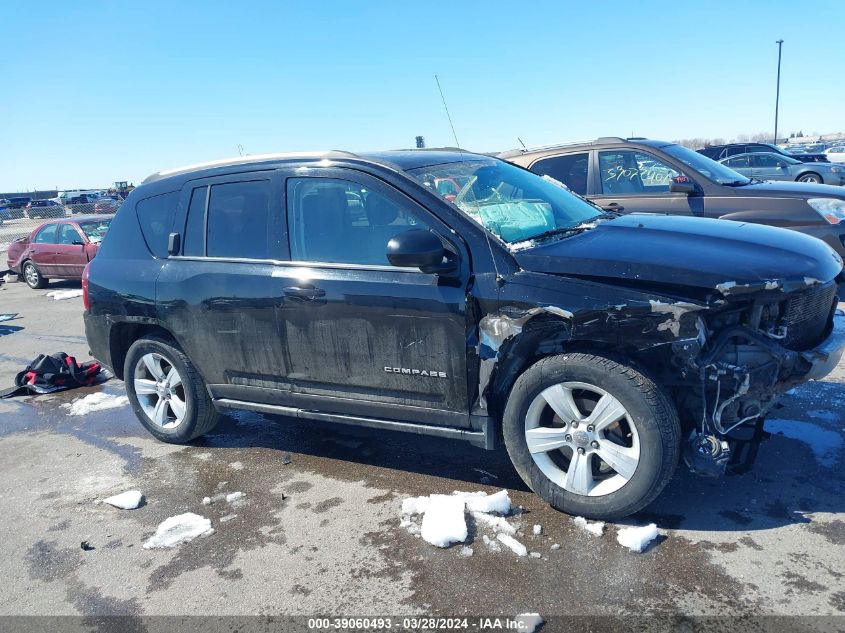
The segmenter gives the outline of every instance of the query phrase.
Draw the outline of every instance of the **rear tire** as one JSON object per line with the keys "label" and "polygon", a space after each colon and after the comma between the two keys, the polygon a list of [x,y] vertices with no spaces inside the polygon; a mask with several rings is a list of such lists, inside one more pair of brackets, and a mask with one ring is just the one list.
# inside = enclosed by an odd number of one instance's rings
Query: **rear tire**
{"label": "rear tire", "polygon": [[124,378],[128,398],[136,415],[144,427],[156,438],[167,443],[184,444],[211,431],[219,421],[219,417],[207,392],[205,384],[189,359],[173,342],[155,337],[147,337],[135,341],[128,350],[124,365]]}
{"label": "rear tire", "polygon": [[590,354],[574,353],[548,357],[534,364],[517,379],[506,405],[503,420],[504,440],[512,462],[526,484],[553,507],[566,513],[597,519],[618,519],[639,511],[655,499],[670,480],[679,460],[681,430],[676,409],[654,381],[635,368],[610,358]]}
{"label": "rear tire", "polygon": [[48,280],[43,277],[38,269],[31,260],[27,260],[24,264],[21,270],[25,281],[30,288],[35,289],[44,289],[48,284]]}
{"label": "rear tire", "polygon": [[798,179],[799,182],[812,183],[822,183],[823,181],[822,177],[818,174],[812,172],[806,173],[800,176]]}

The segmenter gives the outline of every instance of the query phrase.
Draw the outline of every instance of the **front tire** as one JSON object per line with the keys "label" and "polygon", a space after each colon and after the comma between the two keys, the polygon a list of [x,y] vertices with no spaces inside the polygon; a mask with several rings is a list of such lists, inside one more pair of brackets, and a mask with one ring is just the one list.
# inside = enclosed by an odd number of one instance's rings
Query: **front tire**
{"label": "front tire", "polygon": [[534,364],[517,379],[506,405],[503,421],[504,440],[512,462],[523,480],[542,498],[555,508],[567,513],[597,519],[618,519],[639,511],[655,499],[673,476],[680,454],[680,425],[675,407],[652,379],[633,367],[604,356],[575,353],[548,357]]}
{"label": "front tire", "polygon": [[155,337],[138,339],[128,350],[124,365],[124,378],[128,397],[136,415],[144,427],[159,440],[169,443],[184,444],[211,431],[219,421],[219,417],[206,390],[204,382],[188,358],[173,342]]}
{"label": "front tire", "polygon": [[43,277],[38,269],[32,261],[28,260],[23,265],[22,271],[24,279],[28,286],[33,289],[44,289],[48,284],[48,280]]}
{"label": "front tire", "polygon": [[821,183],[824,181],[820,175],[810,172],[812,173],[806,173],[800,176],[798,179],[799,182],[812,183]]}

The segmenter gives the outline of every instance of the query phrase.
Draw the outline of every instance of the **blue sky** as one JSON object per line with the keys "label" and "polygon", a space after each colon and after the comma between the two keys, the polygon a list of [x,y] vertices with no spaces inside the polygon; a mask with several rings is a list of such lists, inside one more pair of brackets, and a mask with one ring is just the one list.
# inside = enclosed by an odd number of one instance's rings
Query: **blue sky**
{"label": "blue sky", "polygon": [[823,0],[806,5],[776,0],[695,3],[639,2],[450,1],[189,2],[180,0],[131,2],[15,2],[0,0],[0,24],[4,24],[0,68],[4,95],[0,103],[0,191],[54,187],[105,186],[118,179],[137,182],[158,169],[238,154],[239,144],[247,153],[326,149],[380,149],[412,146],[415,134],[423,134],[429,146],[454,144],[433,76],[439,75],[462,146],[479,152],[514,148],[520,136],[529,146],[608,135],[638,135],[667,139],[752,133],[772,130],[778,38],[784,38],[780,129],[824,132],[845,131],[845,63],[839,41],[845,33],[845,1]]}

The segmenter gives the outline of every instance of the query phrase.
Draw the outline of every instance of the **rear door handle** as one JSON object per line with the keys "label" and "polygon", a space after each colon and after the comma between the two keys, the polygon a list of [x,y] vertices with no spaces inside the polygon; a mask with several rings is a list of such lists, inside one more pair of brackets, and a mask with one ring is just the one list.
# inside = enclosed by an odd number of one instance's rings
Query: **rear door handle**
{"label": "rear door handle", "polygon": [[284,292],[285,296],[295,299],[304,300],[311,300],[325,296],[325,291],[321,289],[311,286],[305,286],[301,287],[295,286],[285,287]]}

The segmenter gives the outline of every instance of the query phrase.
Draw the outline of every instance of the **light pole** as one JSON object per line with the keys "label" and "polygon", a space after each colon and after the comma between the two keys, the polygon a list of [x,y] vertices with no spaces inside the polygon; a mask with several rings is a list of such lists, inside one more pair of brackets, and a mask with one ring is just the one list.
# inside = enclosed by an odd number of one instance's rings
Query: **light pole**
{"label": "light pole", "polygon": [[780,39],[776,41],[779,47],[778,54],[777,86],[776,93],[775,125],[774,130],[774,138],[773,143],[777,145],[778,133],[778,120],[779,98],[780,80],[781,58],[782,45],[784,40]]}

